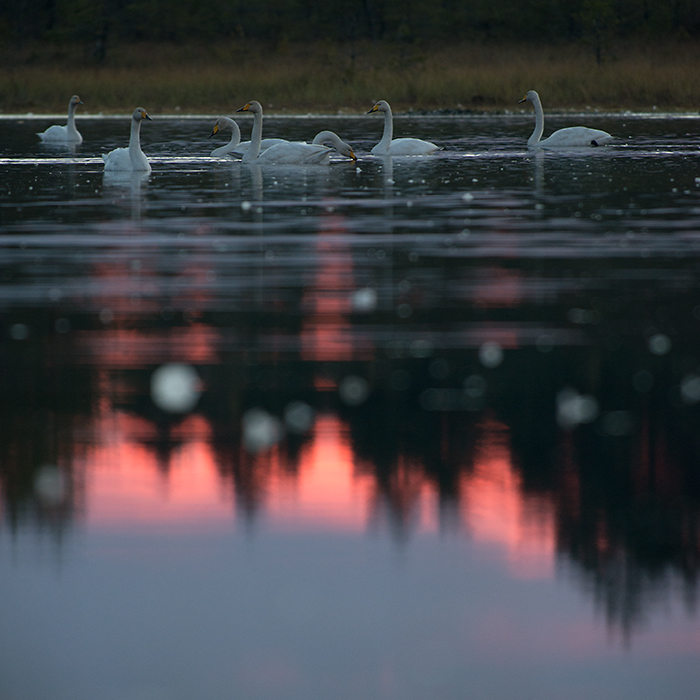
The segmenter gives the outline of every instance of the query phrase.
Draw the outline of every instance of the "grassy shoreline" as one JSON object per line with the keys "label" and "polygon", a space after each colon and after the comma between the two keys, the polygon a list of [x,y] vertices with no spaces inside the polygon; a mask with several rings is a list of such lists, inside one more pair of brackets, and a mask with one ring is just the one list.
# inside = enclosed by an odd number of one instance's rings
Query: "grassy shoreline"
{"label": "grassy shoreline", "polygon": [[544,46],[501,44],[468,44],[440,49],[381,45],[317,45],[265,47],[233,43],[212,46],[132,45],[115,48],[104,65],[87,62],[82,51],[54,48],[30,49],[0,56],[0,113],[32,112],[36,114],[64,112],[71,93],[80,93],[90,113],[126,113],[139,104],[154,112],[230,113],[250,99],[257,99],[269,110],[278,113],[352,113],[368,109],[376,99],[387,99],[395,110],[452,110],[468,112],[499,112],[516,109],[517,102],[527,89],[538,89],[548,111],[596,109],[608,111],[700,111],[700,43],[677,43],[661,45],[630,45],[614,47],[604,63],[597,65],[591,50],[580,45]]}

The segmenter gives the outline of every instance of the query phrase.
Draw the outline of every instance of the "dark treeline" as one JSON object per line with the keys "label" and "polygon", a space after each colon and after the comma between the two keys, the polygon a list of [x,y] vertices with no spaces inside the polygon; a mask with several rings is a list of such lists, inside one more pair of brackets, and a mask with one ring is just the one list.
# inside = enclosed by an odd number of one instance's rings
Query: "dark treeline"
{"label": "dark treeline", "polygon": [[332,3],[313,0],[77,0],[19,0],[2,4],[0,11],[0,38],[6,45],[29,41],[88,42],[104,49],[109,42],[162,41],[263,40],[267,42],[356,41],[454,42],[466,40],[505,40],[563,42],[583,40],[599,43],[615,38],[639,37],[644,39],[675,36],[700,36],[700,4],[695,0],[436,0],[428,3],[421,0],[337,0]]}

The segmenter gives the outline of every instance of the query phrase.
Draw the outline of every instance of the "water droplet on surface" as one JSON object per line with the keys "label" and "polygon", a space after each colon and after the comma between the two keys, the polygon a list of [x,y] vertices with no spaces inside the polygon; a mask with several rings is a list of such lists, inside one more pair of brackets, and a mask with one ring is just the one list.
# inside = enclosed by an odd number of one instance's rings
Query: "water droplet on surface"
{"label": "water droplet on surface", "polygon": [[309,430],[313,424],[315,413],[313,408],[305,402],[299,401],[293,401],[286,406],[284,412],[284,422],[288,431],[294,433],[301,434]]}
{"label": "water droplet on surface", "polygon": [[26,324],[22,323],[15,323],[10,327],[9,332],[10,338],[18,341],[22,340],[26,340],[29,336],[29,328]]}
{"label": "water droplet on surface", "polygon": [[377,291],[371,288],[365,288],[355,291],[352,295],[351,300],[352,310],[359,312],[370,312],[375,310],[377,303]]}
{"label": "water droplet on surface", "polygon": [[242,420],[243,443],[246,449],[250,452],[259,452],[269,448],[281,439],[283,433],[281,423],[277,418],[261,408],[248,409],[243,415]]}
{"label": "water droplet on surface", "polygon": [[561,428],[573,428],[580,424],[589,423],[596,419],[598,412],[598,403],[596,399],[589,395],[581,395],[574,389],[568,388],[559,392],[557,396],[557,421]]}
{"label": "water droplet on surface", "polygon": [[63,501],[65,497],[67,488],[66,479],[62,471],[56,465],[43,465],[37,472],[34,479],[34,491],[38,499],[46,506],[53,506],[57,505]]}
{"label": "water droplet on surface", "polygon": [[672,345],[671,339],[665,334],[658,333],[652,336],[648,341],[648,345],[649,351],[653,354],[660,356],[667,354],[670,350]]}
{"label": "water droplet on surface", "polygon": [[502,363],[504,355],[502,347],[497,342],[486,342],[479,348],[479,360],[486,368],[494,368]]}
{"label": "water droplet on surface", "polygon": [[683,402],[687,404],[694,404],[700,402],[700,377],[696,374],[692,373],[684,376],[680,385],[680,392]]}
{"label": "water droplet on surface", "polygon": [[189,365],[175,363],[164,365],[155,370],[151,378],[151,397],[154,404],[164,411],[172,413],[185,413],[191,411],[199,399],[201,392],[201,383],[197,372]]}
{"label": "water droplet on surface", "polygon": [[363,378],[355,375],[351,375],[342,380],[339,387],[340,396],[342,401],[349,406],[357,406],[363,403],[367,398],[369,394],[369,383]]}

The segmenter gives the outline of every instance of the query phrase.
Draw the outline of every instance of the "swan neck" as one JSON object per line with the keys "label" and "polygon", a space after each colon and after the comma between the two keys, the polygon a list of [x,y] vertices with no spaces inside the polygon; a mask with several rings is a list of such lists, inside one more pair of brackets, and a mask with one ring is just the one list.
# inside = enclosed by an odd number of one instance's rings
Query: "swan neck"
{"label": "swan neck", "polygon": [[391,143],[393,136],[393,116],[390,108],[388,106],[384,114],[384,130],[382,138],[380,143],[387,146]]}
{"label": "swan neck", "polygon": [[544,117],[542,105],[538,95],[532,99],[535,112],[536,121],[534,130],[531,136],[528,140],[528,145],[531,146],[535,145],[540,142],[544,128]]}
{"label": "swan neck", "polygon": [[318,133],[314,138],[312,144],[322,145],[329,142],[335,144],[333,145],[337,148],[340,143],[340,138],[333,132],[327,130]]}
{"label": "swan neck", "polygon": [[253,113],[254,119],[251,135],[251,143],[242,160],[244,162],[249,162],[257,159],[260,150],[262,139],[262,113],[257,111]]}
{"label": "swan neck", "polygon": [[139,156],[141,152],[140,141],[140,120],[132,119],[129,146],[129,153],[133,163],[135,157]]}
{"label": "swan neck", "polygon": [[232,135],[230,140],[228,144],[229,151],[233,151],[234,149],[240,142],[241,137],[240,130],[236,122],[232,120],[231,125]]}
{"label": "swan neck", "polygon": [[67,127],[69,131],[76,131],[75,122],[75,113],[77,105],[71,102],[68,109]]}

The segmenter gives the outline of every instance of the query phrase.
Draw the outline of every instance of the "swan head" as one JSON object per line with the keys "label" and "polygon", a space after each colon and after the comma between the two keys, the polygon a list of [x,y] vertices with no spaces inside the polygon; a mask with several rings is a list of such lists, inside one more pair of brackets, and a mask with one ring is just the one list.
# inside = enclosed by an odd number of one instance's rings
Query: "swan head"
{"label": "swan head", "polygon": [[334,132],[326,130],[318,133],[312,142],[315,144],[321,144],[333,148],[341,155],[351,158],[352,160],[356,160],[356,156],[351,146],[347,143],[341,140]]}
{"label": "swan head", "polygon": [[139,107],[133,112],[132,118],[134,121],[139,122],[142,120],[152,120],[150,116],[147,113],[145,109]]}
{"label": "swan head", "polygon": [[352,148],[349,144],[341,141],[335,145],[334,143],[336,149],[339,154],[350,158],[353,160],[358,160]]}
{"label": "swan head", "polygon": [[381,100],[376,103],[373,106],[366,114],[369,114],[380,111],[383,112],[391,111],[389,105],[385,100]]}
{"label": "swan head", "polygon": [[70,100],[69,106],[73,107],[84,104],[83,102],[78,95],[73,95]]}
{"label": "swan head", "polygon": [[257,101],[252,101],[247,103],[241,108],[236,111],[239,112],[249,111],[253,113],[262,113],[262,108],[261,104]]}
{"label": "swan head", "polygon": [[210,138],[217,134],[220,131],[233,128],[233,124],[232,120],[227,117],[218,117],[212,129],[212,132],[209,137]]}
{"label": "swan head", "polygon": [[529,101],[533,103],[540,99],[538,93],[534,90],[529,90],[521,100],[519,100],[519,104]]}

